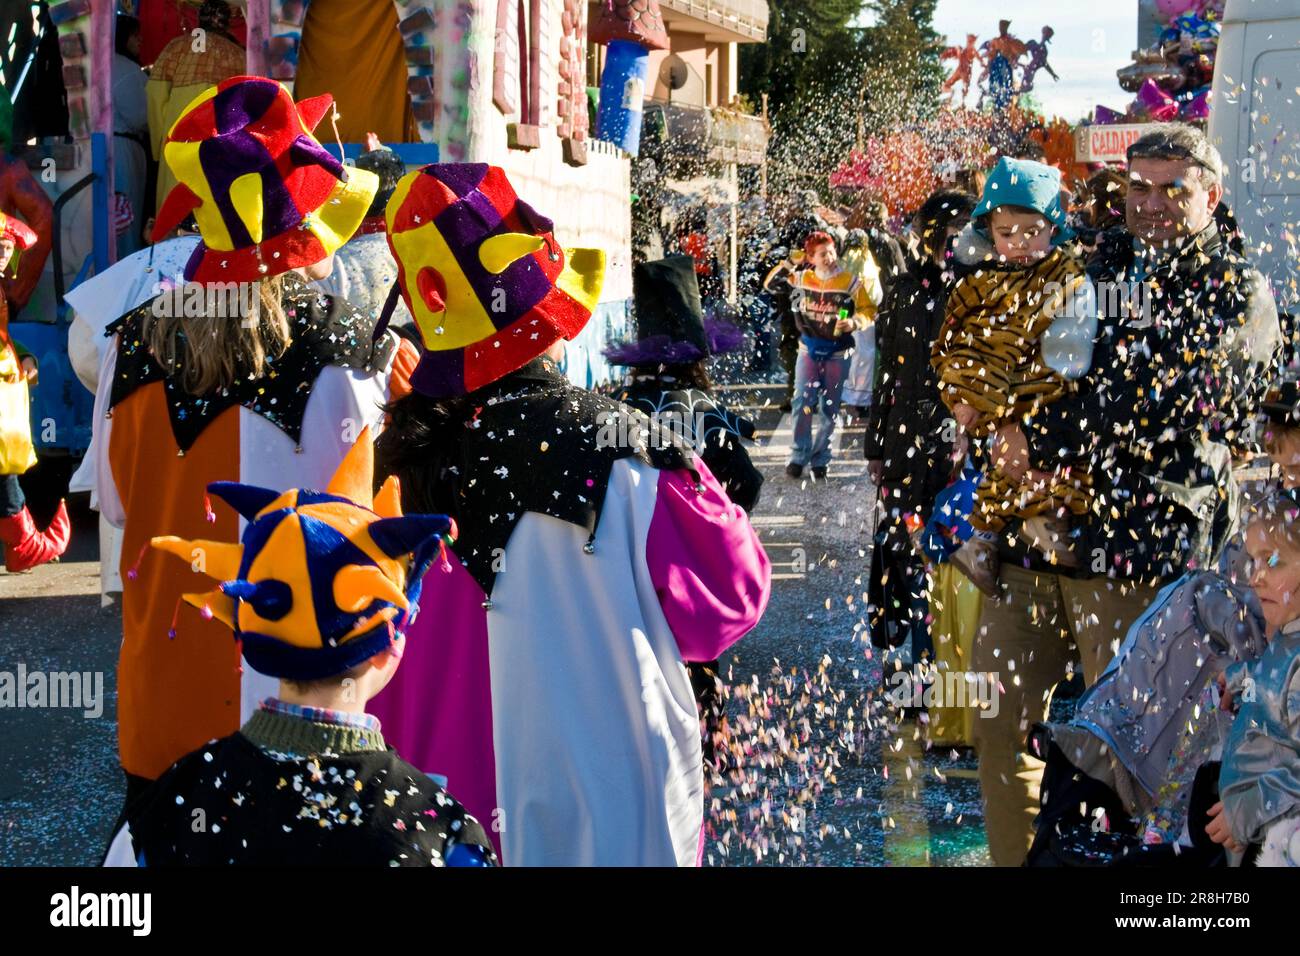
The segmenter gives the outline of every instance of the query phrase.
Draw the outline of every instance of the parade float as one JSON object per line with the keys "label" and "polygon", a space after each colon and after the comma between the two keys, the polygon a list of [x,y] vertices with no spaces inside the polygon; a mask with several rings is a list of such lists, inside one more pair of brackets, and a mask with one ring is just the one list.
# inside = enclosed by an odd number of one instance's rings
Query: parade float
{"label": "parade float", "polygon": [[936,189],[961,184],[965,174],[990,167],[998,153],[1035,152],[1041,148],[1044,160],[1060,169],[1068,187],[1085,181],[1090,169],[1075,160],[1075,129],[1061,117],[1049,119],[1014,104],[1000,114],[962,108],[941,110],[932,120],[868,137],[831,176],[830,186],[846,194],[851,203],[863,198],[883,202],[896,220],[908,216]]}
{"label": "parade float", "polygon": [[[896,217],[914,208],[930,190],[959,181],[964,171],[985,169],[996,154],[1032,150],[1031,142],[1042,149],[1046,161],[1061,169],[1066,184],[1078,184],[1100,166],[1125,162],[1127,148],[1141,136],[1148,123],[1175,120],[1204,126],[1210,111],[1210,92],[1224,7],[1223,0],[1139,0],[1139,41],[1130,63],[1116,72],[1120,88],[1134,96],[1122,110],[1098,104],[1091,118],[1075,126],[1061,118],[1046,119],[1034,113],[1030,97],[1043,73],[1060,80],[1048,59],[1054,28],[1044,24],[1038,38],[1023,41],[1012,29],[1012,21],[1000,19],[995,36],[981,42],[979,34],[967,33],[962,44],[942,45],[939,58],[949,69],[941,88],[947,106],[933,119],[861,138],[855,150],[830,179],[833,187],[885,202]],[[972,91],[978,95],[973,109],[967,104]]]}
{"label": "parade float", "polygon": [[[40,366],[40,378],[31,390],[32,436],[42,456],[77,457],[89,446],[94,400],[79,384],[67,355],[69,313],[62,296],[88,274],[105,269],[114,261],[111,216],[114,141],[111,75],[115,5],[107,0],[65,0],[47,5],[23,5],[8,18],[8,36],[22,39],[5,68],[5,88],[14,105],[15,127],[9,160],[25,165],[52,205],[49,240],[50,254],[29,301],[11,323],[11,334],[36,356]],[[50,119],[50,103],[66,101],[66,114]],[[62,97],[52,97],[50,86],[62,83]]]}
{"label": "parade float", "polygon": [[[1047,118],[1037,113],[1029,96],[1044,71],[1055,81],[1061,79],[1048,61],[1049,45],[1055,32],[1048,24],[1040,27],[1039,38],[1023,42],[1011,30],[1011,20],[1002,19],[995,36],[980,44],[978,34],[966,34],[964,46],[941,46],[940,60],[955,64],[940,87],[947,100],[934,117],[862,137],[845,162],[831,174],[830,183],[851,204],[865,200],[884,202],[896,221],[909,215],[933,190],[946,186],[967,185],[971,174],[990,167],[997,155],[1007,153],[1042,154],[1045,161],[1060,168],[1065,183],[1073,187],[1087,178],[1089,168],[1075,159],[1075,128],[1063,118]],[[974,107],[966,105],[972,86],[979,95]],[[973,74],[977,65],[983,69],[978,78]]]}
{"label": "parade float", "polygon": [[1224,7],[1223,0],[1146,0],[1139,4],[1138,27],[1139,48],[1132,53],[1132,62],[1116,71],[1120,88],[1134,96],[1122,111],[1098,104],[1090,122],[1082,125],[1077,132],[1075,158],[1080,162],[1092,164],[1125,163],[1127,148],[1142,135],[1146,125],[1153,122],[1181,121],[1204,127],[1210,113],[1210,96]]}

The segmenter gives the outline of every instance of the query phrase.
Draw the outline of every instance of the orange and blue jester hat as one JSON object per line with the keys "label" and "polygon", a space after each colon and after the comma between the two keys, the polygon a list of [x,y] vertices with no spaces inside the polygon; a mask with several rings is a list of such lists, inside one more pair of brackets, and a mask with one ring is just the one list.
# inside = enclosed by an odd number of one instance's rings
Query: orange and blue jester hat
{"label": "orange and blue jester hat", "polygon": [[334,104],[328,93],[295,104],[287,89],[271,79],[247,76],[230,78],[198,95],[184,110],[165,137],[162,154],[178,181],[159,211],[151,238],[157,242],[193,213],[203,240],[185,268],[185,280],[202,283],[253,281],[321,261],[341,247],[359,227],[379,186],[375,174],[345,166],[315,138],[313,130]]}
{"label": "orange and blue jester hat", "polygon": [[397,478],[389,478],[373,497],[373,445],[367,428],[345,458],[324,492],[296,489],[282,492],[233,482],[215,482],[208,490],[227,502],[248,521],[241,544],[163,537],[152,538],[152,547],[174,554],[221,583],[211,592],[183,595],[183,600],[231,627],[249,664],[262,674],[289,680],[313,680],[338,675],[380,653],[397,640],[416,615],[422,578],[438,554],[449,571],[445,547],[456,535],[455,523],[445,515],[402,515]]}
{"label": "orange and blue jester hat", "polygon": [[604,253],[595,249],[563,249],[555,238],[553,222],[518,197],[503,169],[482,164],[431,164],[401,178],[386,209],[387,235],[398,269],[399,287],[421,333],[425,351],[410,380],[414,389],[436,399],[469,393],[518,369],[545,352],[558,338],[573,339],[583,329],[598,303],[605,267]]}

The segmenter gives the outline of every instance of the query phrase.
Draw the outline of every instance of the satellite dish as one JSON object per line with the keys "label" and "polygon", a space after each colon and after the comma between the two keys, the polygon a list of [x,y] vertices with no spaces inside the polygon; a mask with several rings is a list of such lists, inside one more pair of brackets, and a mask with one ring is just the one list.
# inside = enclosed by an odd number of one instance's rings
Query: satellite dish
{"label": "satellite dish", "polygon": [[692,104],[703,106],[706,101],[704,81],[684,59],[676,54],[669,54],[664,60],[658,72],[655,90],[655,96],[672,102]]}
{"label": "satellite dish", "polygon": [[690,76],[689,66],[678,54],[671,54],[662,62],[659,80],[670,92],[678,90],[685,86]]}

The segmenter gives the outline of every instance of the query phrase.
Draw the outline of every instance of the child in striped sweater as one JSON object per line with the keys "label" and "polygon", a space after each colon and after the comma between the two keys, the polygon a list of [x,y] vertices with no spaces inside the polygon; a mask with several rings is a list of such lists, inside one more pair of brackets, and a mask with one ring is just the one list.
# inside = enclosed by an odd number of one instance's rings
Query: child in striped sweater
{"label": "child in striped sweater", "polygon": [[[979,439],[1061,397],[1091,365],[1092,340],[1096,332],[1095,297],[1083,266],[1067,241],[1073,237],[1060,202],[1060,172],[1037,162],[1002,158],[990,176],[970,227],[957,239],[957,257],[973,269],[958,282],[948,299],[946,322],[931,353],[944,400],[959,427],[958,449],[965,448],[968,435]],[[1077,566],[1062,518],[1085,513],[1091,505],[1088,475],[1078,470],[1051,474],[1032,471],[1020,483],[1009,478],[991,461],[986,467],[971,520],[975,533],[951,559],[986,595],[997,594],[997,534],[1018,518],[1020,535],[1055,564]]]}
{"label": "child in striped sweater", "polygon": [[[849,372],[855,342],[854,333],[865,330],[874,322],[876,309],[882,298],[878,268],[869,256],[856,273],[842,267],[834,239],[826,232],[814,231],[805,240],[803,264],[787,259],[772,270],[765,282],[765,289],[783,282],[791,287],[795,321],[800,334],[792,407],[793,429],[791,455],[785,473],[794,479],[802,476],[804,467],[811,465],[813,480],[820,481],[826,478],[843,388]],[[814,436],[814,416],[819,423]]]}

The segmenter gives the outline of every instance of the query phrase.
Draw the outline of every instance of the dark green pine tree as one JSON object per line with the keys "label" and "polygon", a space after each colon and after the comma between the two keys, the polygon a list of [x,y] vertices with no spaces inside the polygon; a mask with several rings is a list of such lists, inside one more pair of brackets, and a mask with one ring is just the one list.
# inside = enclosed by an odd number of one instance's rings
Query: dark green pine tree
{"label": "dark green pine tree", "polygon": [[836,62],[853,44],[850,25],[864,10],[866,0],[770,0],[767,43],[745,44],[740,47],[739,89],[757,104],[765,92],[769,95],[771,115],[783,115],[796,108],[808,83],[823,79],[828,66],[837,72],[843,67]]}
{"label": "dark green pine tree", "polygon": [[767,93],[774,135],[769,147],[769,186],[779,192],[812,186],[825,193],[826,177],[851,146],[857,123],[857,91],[865,62],[861,41],[863,30],[854,25],[866,8],[866,0],[769,0],[768,42],[741,46],[740,89],[756,107]]}
{"label": "dark green pine tree", "polygon": [[864,38],[867,61],[863,76],[864,124],[868,133],[885,131],[932,117],[939,106],[940,90],[944,74],[939,57],[941,50],[940,37],[932,27],[937,0],[869,0],[866,7],[875,19]]}
{"label": "dark green pine tree", "polygon": [[779,190],[810,186],[825,192],[827,176],[842,162],[861,137],[902,127],[935,114],[943,75],[939,58],[939,37],[932,28],[936,0],[771,0],[768,43],[741,46],[740,89],[757,105],[766,92],[775,135],[769,149],[769,183]]}

